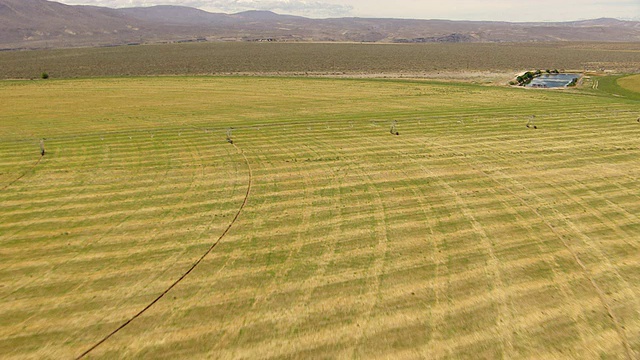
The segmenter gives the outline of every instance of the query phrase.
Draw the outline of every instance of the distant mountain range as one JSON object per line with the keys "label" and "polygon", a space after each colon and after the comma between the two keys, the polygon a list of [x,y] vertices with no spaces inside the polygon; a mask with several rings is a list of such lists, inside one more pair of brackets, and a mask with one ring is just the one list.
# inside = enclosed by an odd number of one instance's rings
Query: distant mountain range
{"label": "distant mountain range", "polygon": [[234,14],[211,13],[192,8],[179,6],[161,6],[115,9],[92,6],[73,6],[45,0],[0,0],[0,49],[18,49],[99,46],[167,42],[218,41],[289,41],[418,43],[433,42],[507,42],[560,41],[627,42],[640,42],[640,22],[604,19],[556,23],[522,23],[466,21],[386,19],[349,18],[313,19],[296,16],[281,15],[266,11],[251,11]]}

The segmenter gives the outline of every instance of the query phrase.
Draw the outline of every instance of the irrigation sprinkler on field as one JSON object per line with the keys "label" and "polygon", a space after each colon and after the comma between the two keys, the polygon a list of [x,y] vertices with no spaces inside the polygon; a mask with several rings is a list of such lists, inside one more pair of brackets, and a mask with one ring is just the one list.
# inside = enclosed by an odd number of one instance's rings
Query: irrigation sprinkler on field
{"label": "irrigation sprinkler on field", "polygon": [[45,148],[44,139],[41,139],[40,142],[40,148],[41,156],[44,156],[45,154]]}
{"label": "irrigation sprinkler on field", "polygon": [[232,135],[232,128],[228,128],[226,134],[226,141],[230,143],[231,144],[233,144]]}
{"label": "irrigation sprinkler on field", "polygon": [[393,135],[399,135],[399,132],[397,130],[397,120],[394,120],[391,125],[390,129],[390,133]]}

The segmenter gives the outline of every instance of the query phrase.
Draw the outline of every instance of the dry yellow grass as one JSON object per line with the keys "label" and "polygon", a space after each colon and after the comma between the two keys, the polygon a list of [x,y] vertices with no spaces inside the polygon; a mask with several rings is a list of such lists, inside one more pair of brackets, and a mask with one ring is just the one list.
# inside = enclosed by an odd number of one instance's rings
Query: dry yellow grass
{"label": "dry yellow grass", "polygon": [[[245,153],[253,176],[250,199],[231,231],[189,276],[141,316],[90,353],[90,357],[111,358],[637,358],[640,354],[640,213],[637,102],[577,92],[549,92],[402,81],[214,78],[166,78],[158,79],[116,79],[0,84],[1,113],[0,146],[0,186],[26,172],[25,177],[0,192],[0,237],[2,264],[0,275],[0,353],[7,358],[75,358],[147,305],[197,260],[223,232],[244,199],[249,173],[244,157],[225,141],[226,128],[233,126],[234,143]],[[37,167],[28,169],[38,157],[38,137],[47,137],[48,153]],[[529,114],[536,114],[537,131],[525,127]],[[391,120],[398,120],[399,137],[388,134]],[[28,96],[40,106],[30,112]]]}

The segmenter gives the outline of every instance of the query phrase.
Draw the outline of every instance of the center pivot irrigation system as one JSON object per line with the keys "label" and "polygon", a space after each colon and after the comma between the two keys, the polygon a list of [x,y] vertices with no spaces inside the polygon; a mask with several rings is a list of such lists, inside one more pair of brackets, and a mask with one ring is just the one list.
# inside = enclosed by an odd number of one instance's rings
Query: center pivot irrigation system
{"label": "center pivot irrigation system", "polygon": [[[146,306],[114,330],[93,345],[75,359],[82,359],[117,333],[143,314],[160,300],[170,291],[191,273],[213,250],[227,234],[238,219],[240,215],[247,203],[250,193],[253,179],[251,166],[244,152],[234,143],[232,135],[234,128],[230,127],[226,129],[226,142],[230,143],[243,158],[248,170],[248,183],[245,197],[234,217],[219,237],[211,245],[207,251],[198,258],[187,271],[183,274]],[[617,330],[624,341],[628,356],[631,353],[630,348],[626,337],[613,313],[600,290],[593,280],[591,279],[593,285],[598,292],[608,312],[614,321]],[[392,120],[389,130],[390,134],[398,136],[398,120]],[[536,116],[531,114],[525,127],[532,129],[537,129],[535,122]],[[45,139],[40,139],[40,146],[41,160],[45,153]],[[586,270],[576,256],[576,261]],[[208,129],[204,129],[205,133],[209,133]],[[353,128],[353,122],[348,125]],[[640,123],[640,117],[636,120]],[[36,166],[40,161],[39,159]]]}
{"label": "center pivot irrigation system", "polygon": [[133,321],[143,314],[160,300],[170,291],[192,272],[204,259],[221,241],[225,237],[237,220],[247,203],[250,193],[253,179],[251,166],[244,152],[234,144],[231,138],[231,132],[232,128],[227,129],[227,141],[241,154],[248,169],[248,182],[246,194],[242,203],[232,220],[223,232],[202,256],[184,273],[159,295],[145,307],[103,338],[81,354],[75,359],[82,359],[114,335],[123,329]]}
{"label": "center pivot irrigation system", "polygon": [[45,145],[44,141],[45,139],[44,138],[40,140],[40,155],[41,155],[35,163],[25,171],[21,174],[19,176],[0,188],[0,190],[4,191],[5,190],[17,182],[25,176],[31,171],[36,168],[36,167],[42,160],[46,152],[45,149]]}
{"label": "center pivot irrigation system", "polygon": [[393,135],[399,135],[399,131],[398,133],[397,128],[398,123],[397,120],[394,120],[391,125],[390,129],[390,133]]}
{"label": "center pivot irrigation system", "polygon": [[231,144],[233,144],[232,133],[233,128],[228,128],[226,134],[226,141],[230,143]]}
{"label": "center pivot irrigation system", "polygon": [[530,128],[537,129],[537,126],[534,124],[535,120],[535,115],[531,115],[526,125],[527,128]]}

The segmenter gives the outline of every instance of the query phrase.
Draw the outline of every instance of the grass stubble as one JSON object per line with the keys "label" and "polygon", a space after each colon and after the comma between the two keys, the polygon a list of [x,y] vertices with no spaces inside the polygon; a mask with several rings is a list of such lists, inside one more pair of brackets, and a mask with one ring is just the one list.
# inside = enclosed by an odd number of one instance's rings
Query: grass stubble
{"label": "grass stubble", "polygon": [[[166,77],[10,82],[0,83],[0,186],[24,176],[0,192],[0,285],[0,352],[7,358],[75,358],[148,304],[190,267],[225,230],[246,194],[249,172],[241,154],[225,141],[226,128],[233,127],[234,144],[246,155],[253,177],[251,196],[232,230],[192,273],[146,312],[91,353],[95,357],[338,358],[426,357],[431,358],[637,358],[640,353],[640,282],[638,164],[638,102],[592,90],[554,92],[397,80]],[[46,138],[47,154],[37,166],[39,138]],[[529,116],[536,115],[537,131],[524,127]],[[400,136],[389,135],[391,121],[397,120]]]}

